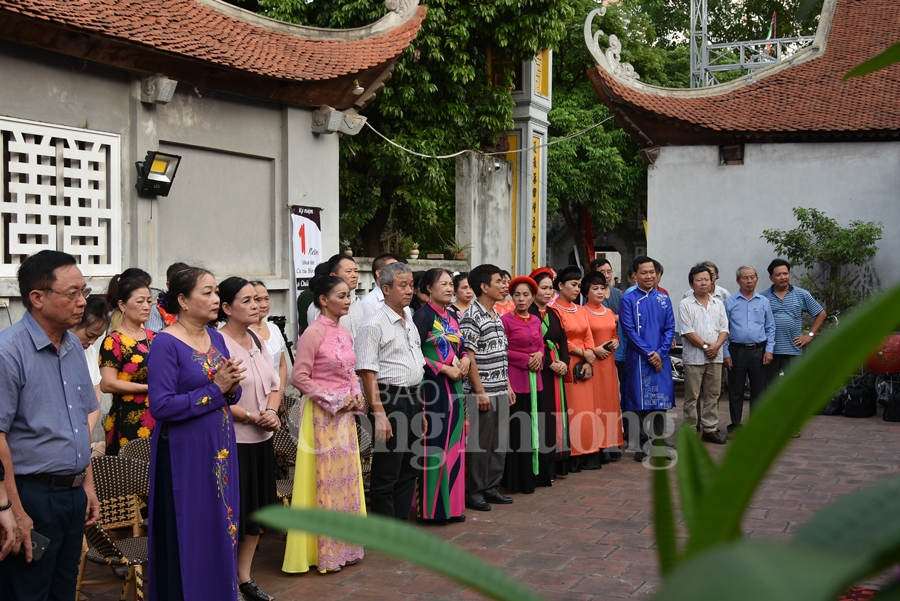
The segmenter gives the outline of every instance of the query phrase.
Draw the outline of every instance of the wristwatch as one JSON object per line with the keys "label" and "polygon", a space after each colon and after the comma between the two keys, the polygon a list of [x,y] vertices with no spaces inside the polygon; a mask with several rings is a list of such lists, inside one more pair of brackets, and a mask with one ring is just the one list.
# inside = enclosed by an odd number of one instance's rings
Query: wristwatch
{"label": "wristwatch", "polygon": [[709,345],[705,343],[704,343],[702,347],[704,351],[709,349]]}
{"label": "wristwatch", "polygon": [[245,414],[243,421],[244,424],[248,424],[250,423],[251,415],[249,411],[246,411]]}
{"label": "wristwatch", "polygon": [[815,336],[815,332],[809,331],[808,334],[810,337],[814,337]]}

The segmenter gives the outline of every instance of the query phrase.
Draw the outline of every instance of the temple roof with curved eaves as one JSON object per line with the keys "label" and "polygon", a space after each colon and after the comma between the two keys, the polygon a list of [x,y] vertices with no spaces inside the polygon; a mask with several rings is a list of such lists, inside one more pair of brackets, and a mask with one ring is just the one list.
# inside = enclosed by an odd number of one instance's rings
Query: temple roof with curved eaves
{"label": "temple roof with curved eaves", "polygon": [[826,0],[816,38],[812,45],[777,64],[724,84],[696,89],[673,89],[644,85],[630,76],[613,52],[600,50],[592,33],[586,30],[586,41],[598,63],[588,74],[596,93],[613,112],[619,122],[642,147],[667,145],[722,144],[746,142],[828,141],[864,139],[900,140],[900,63],[863,77],[842,81],[843,75],[863,61],[882,51],[900,37],[900,3],[896,0]]}
{"label": "temple roof with curved eaves", "polygon": [[344,30],[304,27],[273,20],[234,7],[219,0],[0,0],[0,38],[143,74],[160,74],[179,81],[250,96],[308,106],[328,105],[340,109],[360,104],[360,96],[353,94],[357,80],[369,97],[370,87],[381,89],[396,59],[417,35],[425,15],[425,8],[418,6],[418,0],[387,0],[387,16],[367,27]]}

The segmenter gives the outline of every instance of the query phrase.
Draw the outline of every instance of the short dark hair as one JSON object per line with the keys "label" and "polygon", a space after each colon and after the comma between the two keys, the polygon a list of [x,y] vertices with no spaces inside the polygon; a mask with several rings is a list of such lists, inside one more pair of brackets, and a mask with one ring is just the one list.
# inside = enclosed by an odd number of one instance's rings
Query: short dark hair
{"label": "short dark hair", "polygon": [[582,276],[581,269],[577,266],[571,265],[562,269],[557,275],[554,281],[554,289],[558,291],[562,285],[571,280],[581,280]]}
{"label": "short dark hair", "polygon": [[469,273],[469,282],[477,298],[481,297],[484,293],[482,285],[490,286],[492,279],[495,274],[501,274],[502,270],[494,264],[483,264],[475,267]]}
{"label": "short dark hair", "polygon": [[692,285],[694,277],[698,274],[705,272],[709,274],[711,280],[713,277],[712,273],[710,269],[705,263],[700,263],[695,265],[690,269],[688,279],[689,284]]}
{"label": "short dark hair", "polygon": [[590,271],[594,271],[598,270],[601,266],[606,265],[611,265],[610,261],[605,258],[599,258],[590,262]]}
{"label": "short dark hair", "polygon": [[340,253],[334,255],[330,258],[327,263],[328,267],[328,274],[335,273],[338,268],[341,261],[345,260],[349,260],[355,264],[355,260],[352,256]]}
{"label": "short dark hair", "polygon": [[632,262],[627,265],[626,272],[626,276],[631,276],[635,273],[634,267],[634,263]]}
{"label": "short dark hair", "polygon": [[711,276],[718,278],[719,276],[719,270],[715,263],[708,261],[703,261],[698,264],[708,267],[711,271]]}
{"label": "short dark hair", "polygon": [[167,296],[168,301],[166,308],[167,312],[177,316],[181,308],[177,298],[182,295],[187,298],[197,286],[201,278],[206,275],[210,275],[214,277],[211,271],[202,268],[189,266],[174,273],[169,283],[169,292]]}
{"label": "short dark hair", "polygon": [[771,276],[776,268],[780,266],[785,266],[790,272],[791,264],[787,260],[780,258],[776,258],[768,265],[767,270],[769,275]]}
{"label": "short dark hair", "polygon": [[587,292],[591,286],[598,284],[605,286],[609,285],[605,276],[605,275],[598,271],[588,271],[581,280],[581,290],[585,297],[587,296]]}
{"label": "short dark hair", "polygon": [[501,278],[512,278],[512,275],[506,270],[500,269],[500,274]]}
{"label": "short dark hair", "polygon": [[91,296],[86,299],[87,303],[85,307],[81,322],[75,327],[80,328],[86,328],[95,323],[103,323],[107,325],[110,323],[110,316],[109,315],[110,309],[109,305],[102,296]]}
{"label": "short dark hair", "polygon": [[180,262],[175,262],[168,267],[166,271],[166,277],[167,281],[171,281],[172,278],[177,272],[190,267],[186,263]]}
{"label": "short dark hair", "polygon": [[655,269],[657,269],[657,266],[661,267],[658,262],[651,258],[647,256],[639,256],[632,262],[632,272],[636,274],[639,270],[640,265],[647,263],[653,263]]}
{"label": "short dark hair", "polygon": [[420,293],[430,296],[430,291],[427,289],[434,286],[443,274],[451,275],[448,270],[441,268],[433,268],[428,270],[419,278],[418,289]]}
{"label": "short dark hair", "polygon": [[319,300],[321,296],[328,296],[335,287],[340,284],[346,284],[343,279],[337,276],[326,275],[319,278],[312,290],[313,294],[313,303],[317,308],[321,309],[321,304]]}
{"label": "short dark hair", "polygon": [[51,250],[43,250],[28,257],[18,268],[17,275],[21,298],[26,310],[31,309],[30,292],[36,290],[46,290],[51,288],[56,279],[54,271],[58,268],[77,264],[75,257],[67,253]]}
{"label": "short dark hair", "polygon": [[461,273],[457,273],[457,275],[453,277],[454,292],[458,291],[461,284],[464,280],[467,281],[469,276],[468,272],[463,272]]}
{"label": "short dark hair", "polygon": [[397,262],[400,262],[400,258],[395,255],[391,253],[382,253],[374,258],[372,262],[372,274],[377,277],[377,273],[381,270],[388,261],[392,259]]}
{"label": "short dark hair", "polygon": [[220,304],[218,314],[218,321],[222,322],[227,321],[227,315],[224,311],[223,307],[224,303],[233,304],[235,298],[240,291],[248,285],[256,285],[256,282],[251,282],[239,276],[232,276],[219,283],[219,292]]}
{"label": "short dark hair", "polygon": [[660,276],[664,273],[664,269],[662,264],[658,261],[656,260],[652,260],[655,270]]}

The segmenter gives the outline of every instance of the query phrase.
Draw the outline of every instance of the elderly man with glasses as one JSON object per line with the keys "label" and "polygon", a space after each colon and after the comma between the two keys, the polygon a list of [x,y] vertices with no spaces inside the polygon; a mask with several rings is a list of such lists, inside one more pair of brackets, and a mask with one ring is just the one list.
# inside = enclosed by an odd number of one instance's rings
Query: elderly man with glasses
{"label": "elderly man with glasses", "polygon": [[[61,599],[74,596],[84,528],[94,524],[100,512],[90,466],[91,451],[88,415],[99,408],[80,340],[68,330],[80,322],[90,292],[73,256],[47,249],[28,258],[18,269],[18,285],[27,312],[20,321],[0,332],[0,458],[7,476],[6,487],[11,507],[0,507],[0,511],[12,511],[17,525],[13,554],[0,563],[0,601]],[[33,561],[32,541],[39,535],[49,540],[39,561]]]}

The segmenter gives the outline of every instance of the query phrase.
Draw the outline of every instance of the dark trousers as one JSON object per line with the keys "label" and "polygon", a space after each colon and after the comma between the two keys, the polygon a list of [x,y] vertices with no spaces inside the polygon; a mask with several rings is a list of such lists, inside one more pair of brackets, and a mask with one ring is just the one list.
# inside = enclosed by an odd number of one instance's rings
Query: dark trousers
{"label": "dark trousers", "polygon": [[772,362],[766,366],[766,385],[768,386],[774,383],[779,378],[782,371],[786,372],[789,364],[795,359],[799,357],[798,355],[774,354]]}
{"label": "dark trousers", "polygon": [[[615,362],[619,384],[620,398],[621,403],[621,391],[622,391],[626,381],[626,362],[617,360]],[[623,419],[623,438],[624,446],[627,447],[629,440],[629,427],[625,424]]]}
{"label": "dark trousers", "polygon": [[[660,439],[664,438],[666,423],[666,412],[662,410],[637,410],[623,412],[623,417],[624,431],[627,435],[630,431],[631,436],[626,436],[626,440],[634,440],[631,438],[636,432],[639,445],[635,450],[637,452],[649,452],[651,433],[654,438]],[[630,448],[635,448],[630,444],[625,445]]]}
{"label": "dark trousers", "polygon": [[15,481],[24,510],[33,521],[33,529],[49,539],[50,543],[40,560],[26,563],[24,551],[17,555],[10,555],[0,562],[0,601],[71,601],[75,596],[78,568],[81,554],[87,497],[82,487],[58,486],[16,478]]}
{"label": "dark trousers", "polygon": [[741,424],[742,418],[744,395],[744,385],[749,375],[750,391],[750,410],[754,408],[757,400],[764,390],[766,384],[765,367],[763,363],[765,352],[765,344],[761,344],[755,348],[745,348],[732,343],[729,347],[732,363],[732,368],[729,373],[728,379],[729,385],[729,405],[731,421],[730,432],[736,426]]}
{"label": "dark trousers", "polygon": [[379,385],[381,402],[391,425],[393,436],[385,444],[374,439],[374,414],[370,415],[373,431],[374,444],[370,482],[370,501],[369,510],[373,513],[396,518],[404,521],[408,520],[415,490],[415,482],[421,467],[421,457],[416,457],[415,451],[421,452],[422,414],[423,409],[418,389]]}
{"label": "dark trousers", "polygon": [[466,397],[470,429],[466,444],[466,498],[471,501],[483,499],[485,494],[496,495],[503,477],[509,440],[509,396],[505,394],[490,397],[490,408],[484,412],[478,409],[476,395],[471,394]]}

